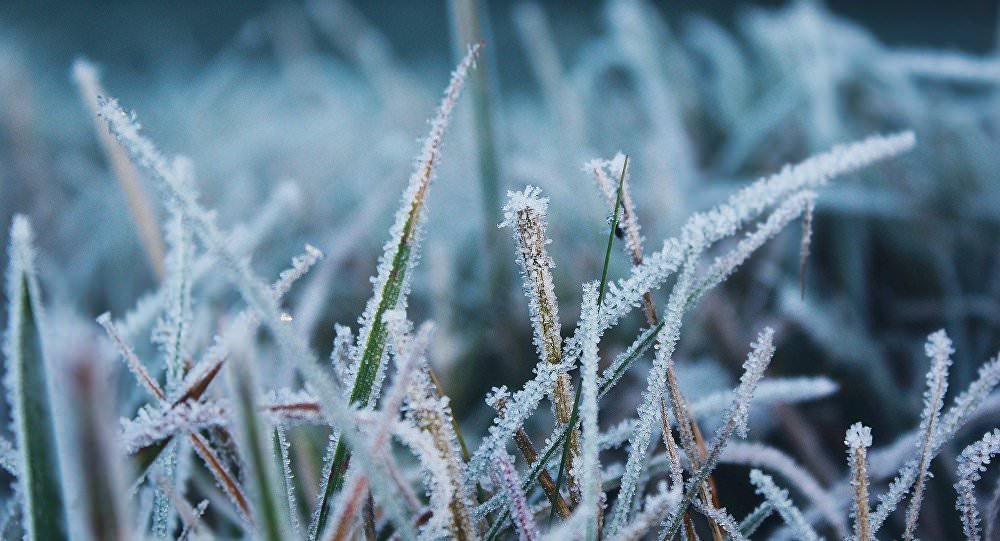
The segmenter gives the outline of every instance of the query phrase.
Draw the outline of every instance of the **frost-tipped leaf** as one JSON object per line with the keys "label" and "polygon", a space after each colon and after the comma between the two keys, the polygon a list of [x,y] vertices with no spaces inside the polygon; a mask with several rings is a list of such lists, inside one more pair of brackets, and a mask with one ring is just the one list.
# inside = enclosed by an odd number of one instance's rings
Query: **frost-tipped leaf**
{"label": "frost-tipped leaf", "polygon": [[[353,383],[349,399],[350,403],[371,407],[378,396],[385,369],[385,354],[387,327],[383,317],[388,310],[405,306],[411,271],[415,263],[420,240],[426,200],[440,154],[444,135],[470,70],[475,64],[481,45],[474,45],[452,74],[451,80],[431,122],[431,130],[417,159],[415,167],[403,196],[403,201],[390,232],[390,238],[385,244],[374,282],[374,293],[359,321],[361,325],[352,373]],[[334,452],[330,479],[325,480],[326,493],[321,499],[319,531],[324,529],[327,519],[327,511],[324,504],[341,487],[349,452],[340,439]]]}
{"label": "frost-tipped leaf", "polygon": [[43,342],[44,316],[35,270],[31,227],[26,217],[16,216],[12,222],[9,255],[10,265],[7,274],[8,322],[5,345],[6,367],[6,389],[12,412],[15,437],[20,456],[17,490],[23,506],[23,526],[28,539],[45,541],[67,539],[66,509],[57,450],[55,419],[50,398],[49,367]]}

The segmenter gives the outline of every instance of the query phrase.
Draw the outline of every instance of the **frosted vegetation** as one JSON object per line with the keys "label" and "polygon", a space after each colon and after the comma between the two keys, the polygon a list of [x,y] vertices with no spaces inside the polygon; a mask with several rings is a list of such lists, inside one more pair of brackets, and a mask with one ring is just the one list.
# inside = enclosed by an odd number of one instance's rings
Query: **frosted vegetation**
{"label": "frosted vegetation", "polygon": [[[987,466],[1000,451],[998,321],[997,228],[1000,58],[894,47],[811,1],[742,14],[734,32],[703,16],[668,22],[643,0],[610,0],[603,11],[603,29],[571,55],[559,48],[543,6],[521,3],[509,14],[539,96],[501,96],[493,86],[498,55],[476,1],[449,3],[456,64],[448,80],[407,66],[377,29],[347,2],[310,0],[285,7],[274,28],[255,26],[195,80],[120,101],[95,64],[81,57],[69,70],[78,100],[56,127],[4,110],[7,142],[3,201],[7,222],[3,410],[10,420],[0,435],[0,469],[10,488],[0,491],[0,538],[37,540],[254,539],[276,540],[713,539],[998,539],[1000,484]],[[14,46],[5,43],[3,95],[10,103],[34,97]],[[346,62],[283,47],[297,31],[325,38]],[[281,77],[252,72],[248,50],[273,46]],[[43,144],[59,145],[60,161],[44,163]],[[445,87],[435,108],[430,85]],[[290,137],[271,125],[295,126]],[[929,296],[902,297],[908,287]]]}

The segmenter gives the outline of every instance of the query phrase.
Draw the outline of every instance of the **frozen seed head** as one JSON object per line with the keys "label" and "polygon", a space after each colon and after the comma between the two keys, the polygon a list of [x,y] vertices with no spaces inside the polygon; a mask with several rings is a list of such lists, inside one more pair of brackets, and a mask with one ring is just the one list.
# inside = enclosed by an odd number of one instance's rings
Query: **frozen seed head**
{"label": "frozen seed head", "polygon": [[847,430],[844,443],[851,449],[866,448],[871,447],[872,443],[872,437],[871,428],[863,425],[859,422],[854,424]]}

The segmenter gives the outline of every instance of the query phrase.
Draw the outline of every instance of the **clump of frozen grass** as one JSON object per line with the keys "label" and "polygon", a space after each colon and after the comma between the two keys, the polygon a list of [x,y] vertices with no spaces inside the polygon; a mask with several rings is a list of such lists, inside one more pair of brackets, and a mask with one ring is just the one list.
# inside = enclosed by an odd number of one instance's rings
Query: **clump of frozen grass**
{"label": "clump of frozen grass", "polygon": [[[145,324],[121,325],[106,315],[98,319],[150,400],[125,420],[116,438],[93,446],[135,458],[140,484],[157,494],[134,521],[112,520],[103,535],[128,539],[163,534],[185,533],[213,529],[275,539],[368,537],[492,539],[511,531],[522,537],[639,539],[660,524],[668,536],[693,536],[706,517],[715,538],[748,539],[776,512],[801,538],[818,539],[812,513],[802,513],[768,475],[754,469],[750,480],[766,501],[739,522],[726,511],[727,498],[709,480],[718,462],[725,461],[775,470],[838,530],[834,487],[822,486],[787,457],[759,443],[727,445],[732,437],[748,438],[751,406],[776,401],[786,403],[828,395],[836,386],[822,378],[761,381],[777,345],[769,328],[756,338],[737,389],[688,402],[673,375],[684,320],[707,293],[727,279],[768,241],[802,217],[800,276],[809,251],[815,203],[827,181],[910,149],[915,143],[912,132],[873,137],[817,155],[752,184],[710,210],[696,214],[656,252],[645,254],[624,155],[587,164],[619,224],[632,269],[623,279],[585,283],[577,332],[564,338],[553,276],[557,250],[550,250],[548,201],[537,187],[512,192],[504,216],[514,232],[516,259],[522,271],[538,360],[533,377],[517,390],[492,393],[488,401],[498,413],[477,450],[468,458],[448,399],[434,382],[425,330],[412,334],[405,310],[425,220],[428,191],[441,155],[442,137],[479,46],[474,46],[453,75],[407,187],[373,281],[374,291],[355,332],[338,326],[329,367],[312,351],[282,299],[321,256],[310,246],[271,286],[257,276],[243,252],[199,200],[191,161],[166,156],[141,134],[136,119],[108,98],[94,103],[122,146],[108,152],[112,161],[126,154],[152,174],[167,202],[169,255],[150,259],[164,265],[164,286],[137,311]],[[63,507],[36,495],[39,489],[63,490],[59,478],[35,479],[37,471],[60,472],[56,428],[29,425],[18,411],[30,385],[30,398],[47,407],[48,368],[44,362],[46,332],[34,271],[26,272],[25,224],[14,222],[12,276],[27,276],[26,286],[9,287],[8,374],[15,373],[7,395],[15,400],[15,443],[0,446],[0,464],[18,478],[18,511],[30,537],[39,538],[40,527],[64,528]],[[944,332],[930,336],[927,351],[932,360],[914,458],[904,466],[869,518],[866,461],[871,432],[858,424],[846,436],[854,496],[855,538],[869,540],[911,488],[914,494],[906,515],[906,539],[913,538],[930,464],[1000,380],[1000,358],[983,367],[979,379],[942,414],[952,347]],[[598,421],[613,421],[607,397],[651,346],[657,349],[638,411],[618,424],[614,444],[608,445]],[[979,538],[974,484],[1000,436],[993,433],[961,454],[959,504],[969,538]],[[247,308],[216,325],[199,309],[215,310],[220,298],[195,286],[214,260],[219,261]],[[625,30],[654,33],[639,2],[618,2],[611,8],[612,24],[630,65],[643,65],[649,56]],[[601,337],[641,305],[648,325],[602,374],[600,366]],[[680,108],[687,97],[664,91],[661,78],[648,76],[639,82],[645,99],[671,98],[654,140],[684,140]],[[295,492],[307,481],[292,474],[310,468],[310,453],[328,445],[312,508],[300,512]],[[542,400],[552,400],[555,421],[536,449],[530,438]],[[648,454],[657,429],[662,429],[670,467],[655,469]],[[201,482],[180,459],[193,448],[218,485]],[[155,320],[156,356],[132,345],[142,327]],[[698,427],[722,411],[713,440],[705,447]],[[186,503],[185,489],[216,497],[211,509]],[[694,177],[693,153],[682,144],[679,177]],[[627,437],[630,445],[624,466],[605,453]],[[566,496],[552,477],[566,462],[572,483]],[[662,315],[652,296],[676,274]],[[574,402],[570,373],[580,367],[580,398]],[[402,443],[417,461],[401,459],[393,441]],[[212,384],[226,366],[231,386]],[[542,519],[554,509],[561,519],[549,528]],[[220,335],[199,358],[195,354],[215,334]],[[512,440],[525,460],[506,453]],[[300,526],[301,513],[313,517],[308,528]],[[806,21],[813,13],[804,8],[795,15]],[[815,97],[819,109],[831,105]],[[134,220],[150,220],[142,210]],[[567,462],[560,449],[572,449]]]}

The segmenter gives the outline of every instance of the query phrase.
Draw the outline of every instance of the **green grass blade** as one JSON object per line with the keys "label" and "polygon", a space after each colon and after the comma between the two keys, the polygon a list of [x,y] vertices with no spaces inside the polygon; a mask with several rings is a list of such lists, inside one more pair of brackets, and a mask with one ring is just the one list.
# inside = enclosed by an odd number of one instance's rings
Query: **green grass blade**
{"label": "green grass blade", "polygon": [[[619,216],[622,202],[623,186],[630,156],[626,155],[624,160],[618,185],[615,205],[613,211],[610,230],[608,238],[597,302],[598,310],[602,304],[605,292],[610,261],[614,239],[618,228]],[[557,493],[560,489],[569,453],[571,440],[567,439],[564,446],[556,480],[555,489]],[[568,427],[574,427],[578,419],[581,385],[578,384],[570,419]],[[549,518],[550,524],[555,514],[554,506]]]}
{"label": "green grass blade", "polygon": [[260,417],[257,408],[257,390],[249,360],[239,354],[230,365],[230,374],[237,415],[235,420],[241,443],[240,450],[249,471],[248,480],[253,480],[252,495],[257,529],[261,538],[271,541],[280,541],[291,538],[289,528],[291,524],[277,478],[277,466],[270,437],[272,430],[268,423]]}
{"label": "green grass blade", "polygon": [[24,527],[27,539],[53,541],[67,539],[66,512],[57,447],[56,434],[47,373],[48,368],[43,345],[43,316],[39,287],[36,280],[33,263],[32,233],[26,217],[14,217],[11,233],[10,267],[7,278],[9,308],[6,344],[7,370],[7,390],[13,411],[14,429],[20,456],[20,475],[18,479],[18,490],[22,499]]}
{"label": "green grass blade", "polygon": [[607,243],[606,251],[600,283],[597,303],[598,309],[602,305],[605,293],[607,281],[607,277],[612,249],[614,239],[619,226],[619,217],[622,201],[624,181],[628,165],[629,156],[625,155],[617,190],[615,206],[613,212],[610,230]]}
{"label": "green grass blade", "polygon": [[[370,302],[364,317],[365,322],[359,337],[364,342],[349,402],[354,405],[370,405],[377,397],[377,385],[385,354],[387,333],[386,312],[397,307],[408,288],[408,275],[411,268],[411,255],[418,246],[426,199],[436,164],[440,157],[440,148],[444,132],[465,82],[468,73],[477,58],[482,44],[471,46],[465,57],[455,70],[436,114],[429,134],[403,197],[403,204],[398,213],[392,231],[393,237],[387,245],[379,266],[375,296]],[[334,451],[332,466],[317,504],[317,513],[309,528],[310,538],[324,531],[329,517],[329,504],[333,494],[342,488],[350,454],[343,438],[339,438]]]}

